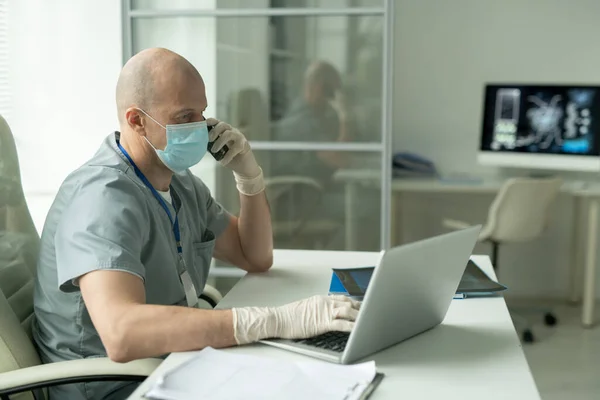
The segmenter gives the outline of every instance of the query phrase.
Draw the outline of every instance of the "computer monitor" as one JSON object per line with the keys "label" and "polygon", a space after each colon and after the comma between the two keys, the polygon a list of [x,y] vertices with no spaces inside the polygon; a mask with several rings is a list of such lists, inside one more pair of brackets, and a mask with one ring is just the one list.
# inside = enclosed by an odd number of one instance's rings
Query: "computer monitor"
{"label": "computer monitor", "polygon": [[478,160],[479,164],[509,167],[583,171],[600,171],[600,86],[497,84],[488,84],[485,88],[481,138]]}

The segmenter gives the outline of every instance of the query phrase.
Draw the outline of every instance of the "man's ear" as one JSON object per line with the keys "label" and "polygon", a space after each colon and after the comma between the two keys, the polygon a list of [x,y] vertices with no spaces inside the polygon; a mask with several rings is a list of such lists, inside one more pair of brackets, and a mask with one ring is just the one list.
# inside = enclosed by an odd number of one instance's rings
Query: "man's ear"
{"label": "man's ear", "polygon": [[136,107],[131,107],[126,110],[125,114],[125,118],[130,128],[141,136],[146,136],[145,127],[145,120],[142,114]]}

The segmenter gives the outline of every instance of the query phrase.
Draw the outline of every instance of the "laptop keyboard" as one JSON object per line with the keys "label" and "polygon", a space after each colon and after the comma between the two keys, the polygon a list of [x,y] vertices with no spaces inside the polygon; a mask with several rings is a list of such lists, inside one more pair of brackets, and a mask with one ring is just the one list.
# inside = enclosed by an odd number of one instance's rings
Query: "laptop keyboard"
{"label": "laptop keyboard", "polygon": [[349,333],[333,331],[313,337],[305,339],[295,339],[294,342],[302,344],[316,347],[337,352],[343,352],[346,345],[349,337]]}

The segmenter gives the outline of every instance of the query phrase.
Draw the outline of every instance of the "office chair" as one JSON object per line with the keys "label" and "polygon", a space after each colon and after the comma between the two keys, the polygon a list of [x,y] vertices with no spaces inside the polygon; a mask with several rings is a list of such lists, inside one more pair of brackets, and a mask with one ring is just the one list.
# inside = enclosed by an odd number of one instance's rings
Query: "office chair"
{"label": "office chair", "polygon": [[[499,268],[499,249],[501,244],[531,241],[539,236],[547,226],[550,207],[557,196],[563,181],[557,178],[547,179],[521,178],[512,178],[505,182],[490,207],[488,214],[488,219],[479,236],[479,242],[489,242],[491,246],[491,260],[496,272]],[[527,343],[535,342],[534,334],[529,323],[513,312],[513,316],[525,321],[525,327],[522,332],[522,340]],[[471,224],[461,221],[445,219],[442,224],[449,229],[463,229]],[[557,317],[551,312],[545,312],[544,321],[547,326],[554,326],[557,322]]]}
{"label": "office chair", "polygon": [[275,244],[275,248],[300,248],[325,249],[328,242],[342,225],[334,221],[315,217],[323,192],[321,185],[312,178],[300,176],[279,176],[265,179],[266,190],[271,205],[272,223]]}

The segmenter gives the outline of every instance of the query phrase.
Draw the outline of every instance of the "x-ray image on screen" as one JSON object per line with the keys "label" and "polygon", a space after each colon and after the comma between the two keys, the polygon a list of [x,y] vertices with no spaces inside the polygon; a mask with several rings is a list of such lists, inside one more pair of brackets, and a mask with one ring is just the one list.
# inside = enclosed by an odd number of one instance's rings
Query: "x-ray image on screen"
{"label": "x-ray image on screen", "polygon": [[481,149],[485,151],[557,154],[598,155],[600,128],[600,87],[549,86],[501,85],[488,85],[486,89],[483,120]]}

